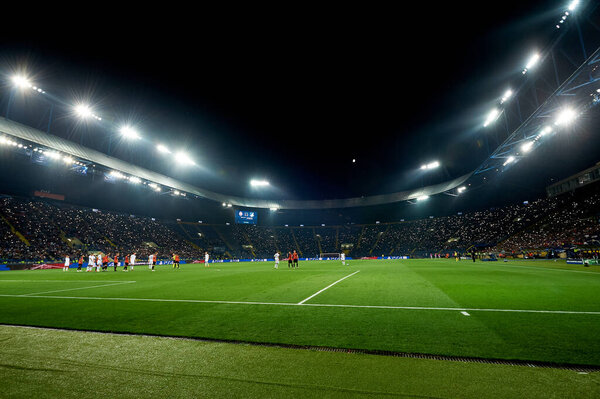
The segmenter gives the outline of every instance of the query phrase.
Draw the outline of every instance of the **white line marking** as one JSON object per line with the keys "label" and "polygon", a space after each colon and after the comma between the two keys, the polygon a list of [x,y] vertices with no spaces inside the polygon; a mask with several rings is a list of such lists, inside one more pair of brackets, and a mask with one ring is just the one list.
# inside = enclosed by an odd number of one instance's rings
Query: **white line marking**
{"label": "white line marking", "polygon": [[[118,282],[115,280],[1,280],[0,278],[0,282],[66,282],[77,283],[82,282],[80,283],[97,282],[104,282],[108,283],[113,282]],[[136,281],[124,280],[123,281],[130,282],[134,282]]]}
{"label": "white line marking", "polygon": [[369,309],[406,310],[446,311],[497,312],[532,313],[551,314],[600,315],[600,311],[578,311],[556,310],[513,309],[473,308],[424,307],[408,306],[359,305],[331,304],[285,303],[257,302],[213,300],[197,300],[175,299],[134,298],[96,297],[45,296],[46,295],[34,295],[30,294],[24,295],[18,295],[0,294],[0,297],[29,298],[58,299],[100,300],[125,301],[160,302],[191,303],[224,304],[257,305],[288,306],[323,307],[335,307],[346,308]]}
{"label": "white line marking", "polygon": [[82,287],[66,289],[57,290],[41,292],[25,294],[19,295],[22,296],[34,296],[38,295],[51,293],[68,291],[77,290],[88,289],[102,287],[103,287],[126,284],[135,283],[135,281],[127,281],[123,282],[114,282],[110,284],[106,284],[91,286]]}
{"label": "white line marking", "polygon": [[336,284],[344,280],[345,279],[350,277],[358,273],[361,270],[357,270],[357,271],[346,276],[338,280],[326,287],[298,303],[298,305],[302,305],[303,304],[307,301],[311,299]]}
{"label": "white line marking", "polygon": [[463,314],[465,316],[470,316],[470,314],[468,312],[464,311],[462,311],[461,314]]}

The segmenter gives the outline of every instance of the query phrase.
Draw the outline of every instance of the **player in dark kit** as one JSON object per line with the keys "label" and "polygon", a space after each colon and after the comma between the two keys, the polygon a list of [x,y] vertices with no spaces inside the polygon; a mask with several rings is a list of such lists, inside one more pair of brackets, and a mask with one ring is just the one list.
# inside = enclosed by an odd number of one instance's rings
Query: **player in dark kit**
{"label": "player in dark kit", "polygon": [[291,268],[292,267],[293,257],[292,259],[292,255],[289,251],[288,253],[288,268]]}
{"label": "player in dark kit", "polygon": [[296,251],[294,250],[292,255],[293,259],[293,264],[295,268],[298,268],[298,255]]}
{"label": "player in dark kit", "polygon": [[116,253],[116,254],[114,258],[114,271],[117,271],[117,267],[119,263],[119,256],[118,258],[119,253]]}

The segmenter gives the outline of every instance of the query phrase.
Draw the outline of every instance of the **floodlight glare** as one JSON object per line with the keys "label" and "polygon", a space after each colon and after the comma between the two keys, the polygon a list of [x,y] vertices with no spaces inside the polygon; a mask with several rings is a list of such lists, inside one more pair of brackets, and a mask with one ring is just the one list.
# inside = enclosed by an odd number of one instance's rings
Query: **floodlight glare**
{"label": "floodlight glare", "polygon": [[540,132],[540,136],[543,136],[551,132],[552,130],[553,129],[549,126],[547,126]]}
{"label": "floodlight glare", "polygon": [[16,75],[12,77],[13,84],[17,87],[20,88],[32,87],[29,81],[26,77],[20,75]]}
{"label": "floodlight glare", "polygon": [[270,185],[270,183],[268,181],[264,180],[254,180],[254,179],[250,181],[250,185],[253,187],[265,187]]}
{"label": "floodlight glare", "polygon": [[574,0],[569,4],[568,9],[570,11],[574,11],[577,6],[578,6],[579,2],[579,0]]}
{"label": "floodlight glare", "polygon": [[497,119],[500,114],[500,111],[496,108],[491,111],[490,112],[487,117],[485,122],[484,123],[484,127],[486,127]]}
{"label": "floodlight glare", "polygon": [[142,180],[138,177],[134,176],[130,176],[128,179],[131,183],[138,184],[142,182]]}
{"label": "floodlight glare", "polygon": [[558,115],[555,122],[555,125],[559,126],[563,125],[567,125],[571,123],[576,117],[577,116],[574,110],[567,108],[568,109],[563,109]]}
{"label": "floodlight glare", "polygon": [[75,107],[75,111],[78,116],[82,118],[88,118],[92,116],[93,115],[90,108],[86,105],[80,104]]}
{"label": "floodlight glare", "polygon": [[540,58],[540,54],[536,53],[535,54],[531,56],[528,62],[525,67],[528,70],[532,68],[532,67],[536,65]]}
{"label": "floodlight glare", "polygon": [[459,194],[466,190],[466,187],[464,186],[462,186],[457,189],[457,190]]}
{"label": "floodlight glare", "polygon": [[511,163],[515,160],[514,156],[509,156],[504,163],[503,166],[505,166],[510,163]]}
{"label": "floodlight glare", "polygon": [[274,205],[269,208],[269,210],[274,212],[279,210],[279,207],[276,205]]}
{"label": "floodlight glare", "polygon": [[167,147],[161,144],[158,144],[156,148],[159,152],[163,153],[170,154],[171,152]]}
{"label": "floodlight glare", "polygon": [[176,154],[177,159],[182,162],[189,165],[195,165],[194,161],[189,157],[189,155],[184,152],[181,151]]}
{"label": "floodlight glare", "polygon": [[533,143],[532,141],[528,141],[530,142],[526,142],[521,146],[521,150],[524,152],[528,152],[532,149]]}
{"label": "floodlight glare", "polygon": [[510,89],[508,89],[504,94],[502,98],[501,99],[501,103],[503,103],[507,101],[513,94],[512,90]]}
{"label": "floodlight glare", "polygon": [[140,137],[136,131],[132,128],[129,126],[124,126],[120,129],[120,133],[126,138],[131,139],[139,139]]}
{"label": "floodlight glare", "polygon": [[64,158],[63,156],[63,160],[65,164],[72,164],[74,161],[74,159],[68,156],[65,156]]}
{"label": "floodlight glare", "polygon": [[422,170],[427,170],[434,169],[440,166],[440,164],[438,161],[434,161],[427,164],[423,164],[420,168]]}
{"label": "floodlight glare", "polygon": [[418,202],[419,201],[423,201],[428,199],[430,197],[427,195],[424,195],[417,197]]}

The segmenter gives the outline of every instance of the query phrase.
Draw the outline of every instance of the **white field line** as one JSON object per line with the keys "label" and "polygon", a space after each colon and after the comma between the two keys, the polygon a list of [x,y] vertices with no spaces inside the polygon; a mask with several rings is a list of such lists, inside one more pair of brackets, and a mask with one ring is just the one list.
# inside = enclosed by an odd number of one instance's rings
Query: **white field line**
{"label": "white field line", "polygon": [[32,294],[20,295],[0,294],[0,297],[29,298],[58,299],[93,300],[122,301],[158,302],[216,304],[251,305],[290,306],[319,307],[353,308],[362,309],[408,310],[435,311],[496,312],[521,313],[558,314],[591,315],[600,315],[600,311],[579,311],[557,310],[514,309],[474,308],[425,307],[413,306],[395,306],[373,305],[324,304],[261,302],[234,301],[214,300],[197,300],[175,299],[137,298],[97,297],[84,297],[33,295]]}
{"label": "white field line", "polygon": [[43,292],[39,292],[19,295],[20,296],[33,296],[52,293],[68,291],[77,290],[96,288],[103,287],[118,285],[126,284],[135,283],[135,281],[124,281],[120,282],[113,282],[109,284],[96,285],[92,286],[81,287],[65,289],[48,291]]}
{"label": "white field line", "polygon": [[[4,280],[0,279],[0,283],[5,282],[52,282],[50,283],[57,282],[83,283],[94,282],[104,282],[108,283],[113,282],[117,282],[114,280]],[[124,282],[134,282],[136,281],[124,280]]]}
{"label": "white field line", "polygon": [[338,280],[326,287],[317,292],[310,296],[299,302],[298,305],[302,305],[303,304],[307,301],[311,299],[336,284],[360,272],[360,270],[357,270],[357,271],[346,276]]}

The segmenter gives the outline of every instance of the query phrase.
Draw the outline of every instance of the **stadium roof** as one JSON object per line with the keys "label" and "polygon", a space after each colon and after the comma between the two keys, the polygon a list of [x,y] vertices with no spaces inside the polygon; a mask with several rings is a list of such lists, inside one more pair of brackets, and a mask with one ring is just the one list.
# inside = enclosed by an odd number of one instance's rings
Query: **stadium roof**
{"label": "stadium roof", "polygon": [[0,132],[61,153],[105,167],[110,171],[116,171],[130,176],[134,176],[147,181],[219,202],[240,206],[257,208],[298,209],[323,209],[357,207],[386,204],[396,202],[416,199],[420,197],[438,194],[455,188],[463,184],[473,173],[469,173],[455,179],[443,183],[406,191],[381,195],[342,199],[322,200],[274,200],[256,199],[225,195],[201,188],[110,156],[100,152],[54,135],[50,135],[36,129],[0,117]]}

